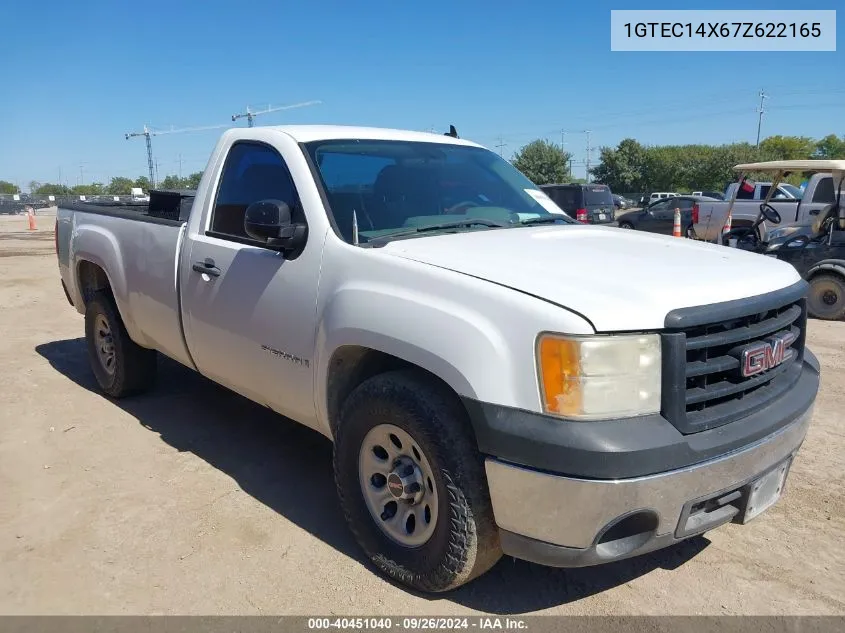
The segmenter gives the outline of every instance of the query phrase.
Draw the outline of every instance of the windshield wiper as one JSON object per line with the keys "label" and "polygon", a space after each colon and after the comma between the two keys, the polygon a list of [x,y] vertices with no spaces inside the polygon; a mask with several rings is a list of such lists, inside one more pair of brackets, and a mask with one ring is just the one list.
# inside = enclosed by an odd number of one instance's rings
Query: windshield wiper
{"label": "windshield wiper", "polygon": [[411,228],[402,228],[390,233],[381,235],[368,239],[366,243],[370,244],[391,239],[430,231],[477,226],[484,226],[492,228],[505,228],[508,224],[491,220],[480,218],[432,224]]}
{"label": "windshield wiper", "polygon": [[545,216],[530,218],[520,221],[518,225],[527,225],[542,224],[560,222],[571,224],[572,221],[563,216],[557,215],[550,216]]}

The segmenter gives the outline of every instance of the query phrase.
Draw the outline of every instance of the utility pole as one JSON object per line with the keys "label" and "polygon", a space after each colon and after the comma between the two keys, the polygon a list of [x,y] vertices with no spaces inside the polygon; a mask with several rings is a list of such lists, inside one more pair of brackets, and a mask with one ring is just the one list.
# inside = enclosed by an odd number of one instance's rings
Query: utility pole
{"label": "utility pole", "polygon": [[181,155],[181,153],[178,154],[179,174],[179,178],[181,181],[182,177],[182,167],[183,161]]}
{"label": "utility pole", "polygon": [[80,173],[80,185],[84,185],[84,179],[83,168],[83,164],[81,164],[79,165]]}
{"label": "utility pole", "polygon": [[499,138],[499,142],[495,147],[499,148],[500,156],[501,157],[503,157],[503,148],[507,146],[507,145],[508,144],[504,143],[502,135],[500,133]]}
{"label": "utility pole", "polygon": [[561,150],[565,152],[565,148],[566,142],[565,140],[567,132],[565,130],[561,130]]}
{"label": "utility pole", "polygon": [[586,180],[589,185],[590,182],[590,172],[591,150],[592,152],[591,143],[591,130],[585,130],[584,132],[587,136],[587,145],[586,149],[587,153],[586,160]]}
{"label": "utility pole", "polygon": [[768,94],[767,96],[761,88],[758,96],[760,97],[760,105],[758,109],[758,123],[757,130],[756,147],[759,148],[760,141],[761,129],[762,120],[764,112],[764,100],[768,98]]}

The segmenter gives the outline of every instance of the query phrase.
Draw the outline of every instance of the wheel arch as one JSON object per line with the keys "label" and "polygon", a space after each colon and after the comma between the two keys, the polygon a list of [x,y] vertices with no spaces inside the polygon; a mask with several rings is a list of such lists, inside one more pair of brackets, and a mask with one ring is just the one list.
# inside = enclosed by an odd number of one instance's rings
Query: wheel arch
{"label": "wheel arch", "polygon": [[74,273],[74,280],[81,303],[77,309],[84,314],[86,307],[96,292],[106,292],[112,299],[119,315],[132,340],[139,344],[143,342],[140,332],[131,316],[131,310],[127,309],[125,294],[120,288],[115,286],[114,277],[108,272],[108,268],[103,260],[97,257],[86,254],[75,258]]}
{"label": "wheel arch", "polygon": [[845,279],[845,260],[839,259],[826,259],[828,260],[823,260],[814,265],[807,271],[806,278],[809,282],[813,277],[823,273],[830,274],[835,274]]}
{"label": "wheel arch", "polygon": [[468,381],[451,364],[448,369],[441,363],[437,363],[438,367],[433,367],[434,363],[427,363],[418,356],[413,360],[371,346],[356,344],[346,344],[335,349],[327,365],[327,371],[323,383],[325,387],[324,395],[322,399],[325,407],[325,417],[332,439],[336,434],[340,410],[344,402],[355,388],[370,378],[387,372],[405,369],[418,371],[423,376],[445,387],[460,401],[460,393],[472,392]]}

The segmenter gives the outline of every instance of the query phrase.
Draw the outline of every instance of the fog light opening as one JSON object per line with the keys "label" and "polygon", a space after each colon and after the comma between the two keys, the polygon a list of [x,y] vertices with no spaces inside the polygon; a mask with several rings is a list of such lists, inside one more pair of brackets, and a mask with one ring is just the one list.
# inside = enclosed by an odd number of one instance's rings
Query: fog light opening
{"label": "fog light opening", "polygon": [[659,522],[657,515],[650,511],[639,511],[617,520],[604,530],[597,542],[596,552],[601,558],[612,559],[630,554],[644,545],[655,535]]}

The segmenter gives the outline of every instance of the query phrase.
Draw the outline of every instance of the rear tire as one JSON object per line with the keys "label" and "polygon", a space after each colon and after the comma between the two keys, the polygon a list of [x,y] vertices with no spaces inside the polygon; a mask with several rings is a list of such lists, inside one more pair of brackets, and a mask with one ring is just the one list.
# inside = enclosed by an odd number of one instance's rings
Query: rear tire
{"label": "rear tire", "polygon": [[[387,576],[405,585],[424,592],[442,592],[456,588],[489,570],[502,556],[482,461],[463,406],[450,390],[420,371],[402,370],[385,373],[366,380],[352,392],[343,405],[334,446],[335,481],[345,517],[354,536],[370,560]],[[391,484],[404,493],[417,491],[416,498],[402,499],[391,495]],[[395,478],[396,473],[405,478],[402,488]],[[410,523],[413,514],[420,518]],[[416,477],[421,485],[411,481]]]}
{"label": "rear tire", "polygon": [[111,295],[103,291],[95,293],[86,306],[85,319],[86,339],[90,365],[101,390],[111,397],[120,398],[145,391],[151,387],[155,380],[157,365],[157,355],[155,350],[144,348],[133,342],[128,334]]}
{"label": "rear tire", "polygon": [[634,229],[634,226],[629,222],[622,222],[620,223],[619,224],[619,228],[626,229]]}
{"label": "rear tire", "polygon": [[809,316],[825,320],[840,320],[845,318],[845,278],[835,274],[820,274],[813,277],[810,281],[810,288],[807,302]]}

